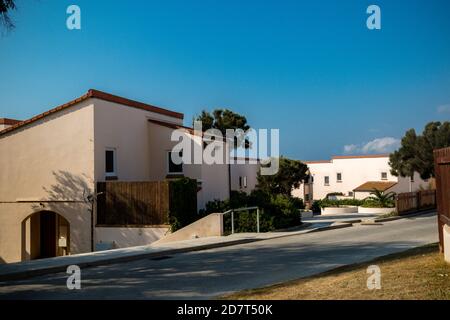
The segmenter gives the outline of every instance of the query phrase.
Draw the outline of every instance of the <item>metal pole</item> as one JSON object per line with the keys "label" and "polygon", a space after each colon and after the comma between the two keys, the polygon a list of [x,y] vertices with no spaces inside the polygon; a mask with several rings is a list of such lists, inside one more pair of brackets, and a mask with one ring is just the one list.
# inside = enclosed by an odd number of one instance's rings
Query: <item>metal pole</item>
{"label": "metal pole", "polygon": [[234,234],[234,212],[232,209],[231,214],[231,224],[232,234]]}
{"label": "metal pole", "polygon": [[260,225],[259,216],[259,208],[257,208],[257,233],[260,233],[260,227],[259,223]]}

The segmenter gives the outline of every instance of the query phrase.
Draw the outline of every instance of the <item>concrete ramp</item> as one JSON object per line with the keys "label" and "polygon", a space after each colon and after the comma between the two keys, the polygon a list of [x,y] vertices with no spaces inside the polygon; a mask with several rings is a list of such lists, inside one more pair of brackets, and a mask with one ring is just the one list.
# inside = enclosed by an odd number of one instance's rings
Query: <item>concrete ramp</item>
{"label": "concrete ramp", "polygon": [[223,235],[223,213],[213,213],[203,218],[198,220],[187,226],[174,232],[159,240],[153,243],[158,245],[160,244],[178,241],[189,240],[199,238],[219,236]]}

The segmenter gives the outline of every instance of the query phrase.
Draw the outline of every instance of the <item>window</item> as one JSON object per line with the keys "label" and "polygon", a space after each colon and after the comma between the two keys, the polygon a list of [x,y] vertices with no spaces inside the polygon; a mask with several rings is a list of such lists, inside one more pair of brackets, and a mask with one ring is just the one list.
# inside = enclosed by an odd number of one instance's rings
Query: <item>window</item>
{"label": "window", "polygon": [[413,174],[410,178],[410,181],[413,182],[414,182],[414,176]]}
{"label": "window", "polygon": [[308,202],[309,200],[309,194],[305,194],[305,201]]}
{"label": "window", "polygon": [[324,184],[325,186],[329,186],[329,176],[325,176],[324,179]]}
{"label": "window", "polygon": [[337,182],[342,182],[342,173],[337,173]]}
{"label": "window", "polygon": [[387,180],[387,172],[381,172],[381,180]]}
{"label": "window", "polygon": [[181,151],[179,152],[172,152],[168,152],[168,174],[183,174],[183,165],[182,163],[178,164],[173,161],[172,159],[172,155],[173,153],[175,157],[176,155],[176,153],[178,153],[179,157],[182,157],[182,153]]}
{"label": "window", "polygon": [[240,176],[239,179],[239,188],[247,188],[247,176]]}
{"label": "window", "polygon": [[106,149],[105,152],[105,173],[106,177],[113,177],[117,176],[116,167],[116,150],[111,148],[112,149]]}
{"label": "window", "polygon": [[353,197],[354,195],[355,194],[351,191],[349,191],[348,194],[349,197]]}

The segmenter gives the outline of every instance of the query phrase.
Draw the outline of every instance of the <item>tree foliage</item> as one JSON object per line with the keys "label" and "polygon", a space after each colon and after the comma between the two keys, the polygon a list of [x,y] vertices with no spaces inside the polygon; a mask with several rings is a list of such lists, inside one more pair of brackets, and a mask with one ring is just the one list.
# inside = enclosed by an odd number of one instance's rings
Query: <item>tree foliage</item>
{"label": "tree foliage", "polygon": [[307,165],[297,160],[293,160],[283,157],[279,157],[279,169],[277,174],[273,175],[264,175],[258,174],[258,189],[262,190],[269,194],[280,194],[290,196],[293,188],[298,188],[302,182],[306,180],[308,176],[307,172],[308,168]]}
{"label": "tree foliage", "polygon": [[14,0],[0,0],[0,26],[3,25],[6,29],[10,29],[14,28],[14,25],[9,15],[10,11],[16,9],[16,6]]}
{"label": "tree foliage", "polygon": [[[205,131],[209,129],[216,129],[220,131],[225,138],[226,134],[226,130],[229,129],[235,129],[233,130],[242,129],[244,132],[250,129],[250,126],[248,125],[246,117],[232,111],[228,109],[216,109],[211,113],[205,110],[194,120],[202,122],[203,130]],[[242,136],[238,135],[235,139],[234,143],[235,147],[245,146],[247,149],[249,146],[249,142]]]}
{"label": "tree foliage", "polygon": [[402,139],[400,148],[390,155],[390,159],[391,173],[396,176],[403,176],[401,177],[412,176],[416,172],[418,172],[423,180],[434,176],[434,167],[433,150],[450,146],[450,122],[430,122],[425,127],[421,135],[417,135],[414,129],[408,130]]}
{"label": "tree foliage", "polygon": [[379,207],[385,208],[394,207],[395,193],[393,192],[383,193],[385,192],[375,189],[370,193],[372,195],[368,197],[364,200],[370,204],[372,203]]}

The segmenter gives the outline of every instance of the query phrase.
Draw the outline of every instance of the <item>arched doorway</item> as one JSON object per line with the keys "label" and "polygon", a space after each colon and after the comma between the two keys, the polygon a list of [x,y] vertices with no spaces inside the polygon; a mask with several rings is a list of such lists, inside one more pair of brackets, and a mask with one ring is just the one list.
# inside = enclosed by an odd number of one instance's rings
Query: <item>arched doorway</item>
{"label": "arched doorway", "polygon": [[61,256],[70,254],[70,226],[68,221],[60,215],[51,211],[41,211],[31,215],[22,221],[22,260],[28,260]]}

